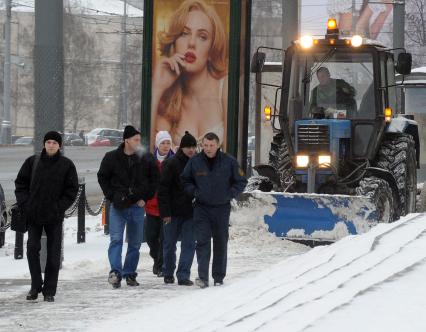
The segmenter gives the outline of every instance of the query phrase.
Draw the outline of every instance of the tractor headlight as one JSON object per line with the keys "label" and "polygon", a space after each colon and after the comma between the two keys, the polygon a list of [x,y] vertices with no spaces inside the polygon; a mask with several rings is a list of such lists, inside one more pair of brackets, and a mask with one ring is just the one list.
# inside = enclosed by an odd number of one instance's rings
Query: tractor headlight
{"label": "tractor headlight", "polygon": [[329,155],[319,155],[318,158],[318,163],[320,167],[328,167],[331,163],[331,156]]}
{"label": "tractor headlight", "polygon": [[297,155],[296,158],[296,166],[299,168],[304,168],[308,167],[309,163],[309,156],[305,155]]}
{"label": "tractor headlight", "polygon": [[312,47],[314,42],[313,38],[310,36],[306,35],[306,36],[301,37],[300,42],[301,46],[306,49]]}
{"label": "tractor headlight", "polygon": [[351,38],[351,45],[354,47],[358,47],[362,45],[363,41],[362,37],[358,35],[356,35]]}

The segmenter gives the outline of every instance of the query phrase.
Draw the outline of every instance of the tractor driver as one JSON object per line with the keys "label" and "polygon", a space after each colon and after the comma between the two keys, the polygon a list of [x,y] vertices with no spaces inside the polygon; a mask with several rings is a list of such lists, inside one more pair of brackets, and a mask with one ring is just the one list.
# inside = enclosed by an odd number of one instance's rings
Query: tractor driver
{"label": "tractor driver", "polygon": [[316,72],[319,83],[312,91],[311,96],[311,100],[310,111],[313,118],[333,117],[328,115],[326,111],[329,109],[338,110],[346,110],[346,114],[342,114],[336,113],[338,118],[351,118],[351,115],[356,112],[357,108],[356,102],[354,98],[356,93],[355,89],[343,79],[337,79],[331,78],[328,68],[324,67],[320,67]]}

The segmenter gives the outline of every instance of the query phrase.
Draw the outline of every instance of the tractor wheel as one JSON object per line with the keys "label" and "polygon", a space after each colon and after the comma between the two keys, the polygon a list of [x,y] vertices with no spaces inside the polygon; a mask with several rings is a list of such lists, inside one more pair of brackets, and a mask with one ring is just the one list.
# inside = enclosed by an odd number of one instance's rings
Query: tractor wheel
{"label": "tractor wheel", "polygon": [[378,215],[377,218],[378,222],[383,223],[389,223],[397,219],[398,217],[397,213],[394,208],[394,198],[392,190],[389,185],[387,181],[376,177],[368,177],[361,180],[356,190],[357,195],[363,196],[371,198],[372,202],[376,207]]}
{"label": "tractor wheel", "polygon": [[268,192],[272,191],[274,186],[272,181],[267,177],[259,175],[254,175],[256,176],[251,176],[248,180],[247,187],[246,185],[245,191],[247,192],[251,192],[257,190],[263,191],[264,192]]}
{"label": "tractor wheel", "polygon": [[289,187],[293,181],[293,171],[291,158],[289,150],[282,133],[277,133],[279,134],[274,135],[270,150],[269,157],[269,165],[273,166],[280,177],[280,183],[283,190]]}
{"label": "tractor wheel", "polygon": [[[5,227],[7,223],[7,216],[6,212],[2,215],[0,215],[0,228]],[[3,231],[5,232],[0,231],[0,248],[2,248],[4,246],[5,242],[5,234],[6,230]]]}
{"label": "tractor wheel", "polygon": [[400,199],[400,208],[399,215],[403,216],[409,213],[415,212],[416,206],[417,178],[416,157],[415,144],[411,135],[403,134],[391,134],[386,136],[379,150],[375,164],[375,166],[381,168],[389,170],[394,176],[398,188],[398,192]]}
{"label": "tractor wheel", "polygon": [[426,182],[425,182],[421,191],[419,201],[418,212],[426,212]]}

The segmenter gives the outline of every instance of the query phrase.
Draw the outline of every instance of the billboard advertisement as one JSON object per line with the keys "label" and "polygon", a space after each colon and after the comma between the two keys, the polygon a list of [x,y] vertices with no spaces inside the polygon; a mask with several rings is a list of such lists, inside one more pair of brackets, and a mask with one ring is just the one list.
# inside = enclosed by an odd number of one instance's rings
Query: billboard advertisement
{"label": "billboard advertisement", "polygon": [[320,36],[324,36],[327,20],[329,18],[336,18],[342,36],[349,36],[357,34],[369,39],[377,41],[387,47],[392,47],[393,42],[392,33],[393,3],[387,0],[370,1],[366,0],[357,1],[349,0],[302,0],[302,20],[301,18],[302,25],[301,29],[303,34],[308,34]]}
{"label": "billboard advertisement", "polygon": [[167,130],[171,135],[175,148],[179,145],[181,137],[188,131],[200,141],[207,132],[213,132],[218,135],[222,148],[226,147],[228,91],[228,77],[229,57],[228,46],[229,40],[230,0],[155,0],[153,4],[152,59],[152,79],[150,142],[155,142],[155,136],[158,131]]}

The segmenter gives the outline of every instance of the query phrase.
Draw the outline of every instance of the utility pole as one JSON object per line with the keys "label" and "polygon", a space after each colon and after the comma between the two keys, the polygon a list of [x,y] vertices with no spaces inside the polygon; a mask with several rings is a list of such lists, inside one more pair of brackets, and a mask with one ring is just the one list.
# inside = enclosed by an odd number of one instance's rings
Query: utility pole
{"label": "utility pole", "polygon": [[[399,1],[394,1],[393,14],[393,48],[405,48],[404,32],[405,34],[405,0]],[[396,54],[400,53],[400,51],[397,51]]]}
{"label": "utility pole", "polygon": [[120,121],[119,126],[122,126],[128,123],[128,109],[127,105],[128,99],[127,76],[127,0],[123,0],[124,7],[123,14],[121,24],[121,44],[120,59],[121,67],[120,90],[120,100],[119,98],[120,106]]}
{"label": "utility pole", "polygon": [[1,125],[1,140],[2,144],[11,144],[11,117],[10,106],[11,84],[11,10],[12,4],[11,0],[6,0],[6,19],[4,27],[4,41],[5,45],[4,48],[5,52],[4,65],[4,80],[3,103],[3,117]]}
{"label": "utility pole", "polygon": [[35,152],[40,152],[43,147],[43,138],[46,132],[52,130],[64,132],[64,71],[63,36],[63,0],[35,0],[35,35],[34,58],[34,92],[35,126],[35,141],[34,146]]}

